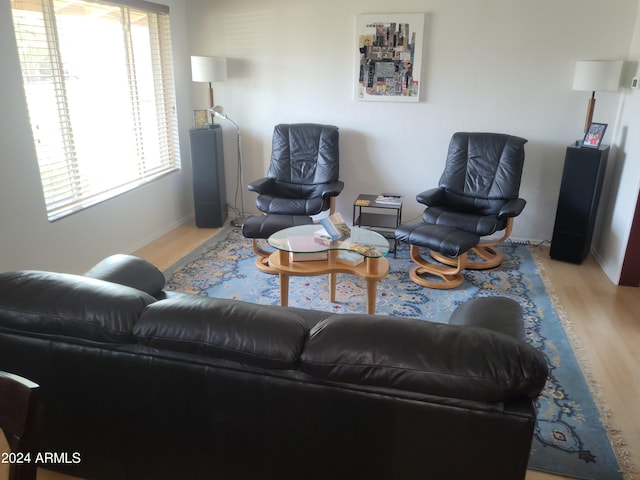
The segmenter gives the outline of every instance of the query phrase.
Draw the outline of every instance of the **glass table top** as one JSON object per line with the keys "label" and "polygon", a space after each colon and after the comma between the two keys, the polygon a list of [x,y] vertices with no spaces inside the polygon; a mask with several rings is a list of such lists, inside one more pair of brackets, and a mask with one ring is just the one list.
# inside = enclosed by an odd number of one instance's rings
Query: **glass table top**
{"label": "glass table top", "polygon": [[376,258],[385,256],[389,251],[389,241],[378,233],[368,229],[359,227],[350,227],[351,235],[347,239],[332,241],[322,238],[322,234],[326,232],[322,226],[318,224],[291,227],[284,229],[275,233],[268,238],[269,245],[279,250],[295,253],[313,253],[334,250],[345,250],[359,253],[365,257]]}

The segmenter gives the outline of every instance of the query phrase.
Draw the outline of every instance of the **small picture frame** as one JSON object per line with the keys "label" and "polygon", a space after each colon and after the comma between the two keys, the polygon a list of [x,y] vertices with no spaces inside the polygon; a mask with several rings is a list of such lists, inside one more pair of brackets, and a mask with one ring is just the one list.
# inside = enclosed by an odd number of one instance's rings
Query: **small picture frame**
{"label": "small picture frame", "polygon": [[605,133],[608,124],[602,123],[590,123],[589,127],[583,139],[581,146],[588,148],[599,148]]}
{"label": "small picture frame", "polygon": [[194,110],[194,129],[207,129],[209,125],[209,119],[207,110]]}

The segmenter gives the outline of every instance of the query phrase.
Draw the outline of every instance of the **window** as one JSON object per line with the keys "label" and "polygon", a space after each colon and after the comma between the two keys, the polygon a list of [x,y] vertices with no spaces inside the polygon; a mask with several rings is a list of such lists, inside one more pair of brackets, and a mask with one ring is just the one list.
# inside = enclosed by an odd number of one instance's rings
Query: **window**
{"label": "window", "polygon": [[114,2],[79,0],[11,0],[12,14],[30,119],[38,160],[48,217],[52,221],[144,184],[179,168],[179,152],[170,38],[169,8],[140,0],[125,0]]}

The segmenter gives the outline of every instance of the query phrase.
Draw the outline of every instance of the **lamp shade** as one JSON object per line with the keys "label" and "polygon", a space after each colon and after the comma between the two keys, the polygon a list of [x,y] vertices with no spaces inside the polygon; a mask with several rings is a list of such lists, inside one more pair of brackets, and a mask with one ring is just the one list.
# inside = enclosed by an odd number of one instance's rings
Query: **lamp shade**
{"label": "lamp shade", "polygon": [[224,57],[191,56],[192,81],[197,82],[219,82],[227,80],[227,59]]}
{"label": "lamp shade", "polygon": [[576,61],[573,85],[573,90],[596,91],[618,91],[623,62],[621,61]]}

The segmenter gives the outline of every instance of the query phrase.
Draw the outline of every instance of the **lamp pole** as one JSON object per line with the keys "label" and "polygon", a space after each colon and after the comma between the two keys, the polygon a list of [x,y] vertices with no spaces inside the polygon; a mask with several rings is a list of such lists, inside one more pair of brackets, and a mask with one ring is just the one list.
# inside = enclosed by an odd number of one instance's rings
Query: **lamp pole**
{"label": "lamp pole", "polygon": [[225,114],[220,111],[220,106],[209,108],[209,111],[212,115],[212,117],[217,117],[228,121],[234,125],[236,129],[237,161],[236,190],[235,196],[236,208],[237,211],[237,206],[238,194],[240,197],[240,214],[236,216],[236,219],[233,225],[237,227],[243,227],[245,216],[243,194],[243,190],[244,182],[242,162],[241,141],[241,137],[239,125]]}

